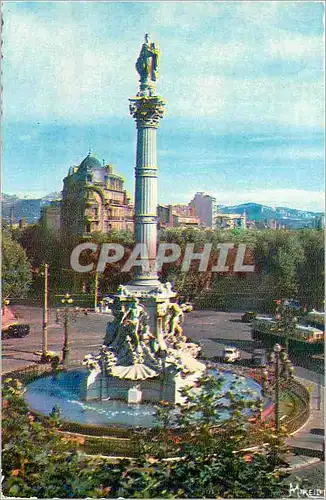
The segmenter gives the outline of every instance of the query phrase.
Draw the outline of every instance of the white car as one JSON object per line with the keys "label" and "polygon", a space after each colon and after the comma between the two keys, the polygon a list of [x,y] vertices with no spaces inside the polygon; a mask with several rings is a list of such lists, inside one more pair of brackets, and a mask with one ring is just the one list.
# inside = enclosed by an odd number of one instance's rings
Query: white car
{"label": "white car", "polygon": [[223,351],[223,360],[224,362],[233,363],[238,360],[240,359],[240,352],[237,348],[233,347],[225,347]]}

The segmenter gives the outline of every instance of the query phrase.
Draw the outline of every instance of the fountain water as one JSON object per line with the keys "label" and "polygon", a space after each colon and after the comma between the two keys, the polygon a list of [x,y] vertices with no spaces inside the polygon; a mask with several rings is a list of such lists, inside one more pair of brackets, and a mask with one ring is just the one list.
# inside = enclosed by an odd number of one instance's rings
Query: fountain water
{"label": "fountain water", "polygon": [[[154,403],[129,403],[125,401],[105,397],[100,400],[86,401],[82,399],[83,386],[88,377],[88,370],[79,368],[62,372],[55,376],[49,375],[35,380],[27,384],[24,396],[26,401],[33,410],[45,415],[49,415],[54,407],[59,408],[61,421],[82,424],[78,427],[82,432],[82,426],[86,424],[89,430],[89,425],[96,427],[96,429],[118,427],[128,428],[141,427],[148,428],[157,424],[155,417],[156,410]],[[248,399],[262,398],[261,389],[258,383],[249,378],[241,378],[236,391],[248,390],[252,391],[252,396],[248,395]],[[213,376],[222,376],[224,381],[221,388],[221,393],[225,393],[228,389],[235,390],[231,387],[234,382],[234,375],[230,372],[210,370],[209,374]],[[219,414],[219,418],[226,418],[228,414],[226,407],[223,415]]]}

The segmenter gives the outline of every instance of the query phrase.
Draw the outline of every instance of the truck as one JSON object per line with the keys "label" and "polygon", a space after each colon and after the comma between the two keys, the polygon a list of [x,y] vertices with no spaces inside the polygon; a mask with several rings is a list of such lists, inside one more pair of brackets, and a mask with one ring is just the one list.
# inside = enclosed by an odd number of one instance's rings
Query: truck
{"label": "truck", "polygon": [[[306,352],[316,354],[324,351],[324,333],[320,329],[310,326],[306,326],[301,324],[297,324],[293,333],[289,335],[287,339],[290,350],[303,353]],[[277,343],[284,345],[285,341],[285,333],[279,329],[278,323],[274,318],[266,316],[257,316],[252,322],[252,334],[253,340],[260,341],[270,347]]]}

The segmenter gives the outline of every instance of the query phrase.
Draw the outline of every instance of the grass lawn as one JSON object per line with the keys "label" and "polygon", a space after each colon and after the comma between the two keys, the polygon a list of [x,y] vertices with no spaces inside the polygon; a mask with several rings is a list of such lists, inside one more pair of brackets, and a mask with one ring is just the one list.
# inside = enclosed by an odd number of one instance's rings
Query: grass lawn
{"label": "grass lawn", "polygon": [[301,406],[301,399],[291,392],[286,390],[285,390],[281,392],[280,397],[280,410],[281,416],[294,417],[296,413],[300,412]]}

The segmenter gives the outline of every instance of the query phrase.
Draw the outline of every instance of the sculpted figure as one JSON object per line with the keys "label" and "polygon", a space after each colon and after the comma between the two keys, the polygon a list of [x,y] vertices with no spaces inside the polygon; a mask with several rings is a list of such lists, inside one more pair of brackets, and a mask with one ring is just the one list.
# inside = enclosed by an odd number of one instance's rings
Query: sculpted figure
{"label": "sculpted figure", "polygon": [[122,322],[124,315],[121,305],[121,303],[119,300],[115,300],[112,306],[112,311],[114,316],[114,320],[107,324],[106,335],[104,340],[104,344],[108,346],[116,343],[119,332],[119,328]]}
{"label": "sculpted figure", "polygon": [[155,43],[151,43],[149,34],[145,34],[145,41],[142,46],[139,56],[136,63],[136,69],[140,76],[140,81],[145,82],[149,80],[156,81],[158,72],[159,60],[160,53],[158,48]]}
{"label": "sculpted figure", "polygon": [[117,294],[123,297],[126,297],[130,295],[128,289],[124,285],[120,285],[117,291]]}
{"label": "sculpted figure", "polygon": [[182,329],[181,325],[183,322],[184,318],[184,314],[182,309],[179,305],[175,303],[171,303],[169,307],[170,319],[169,317],[168,333],[170,334],[177,335],[181,333],[182,333]]}

